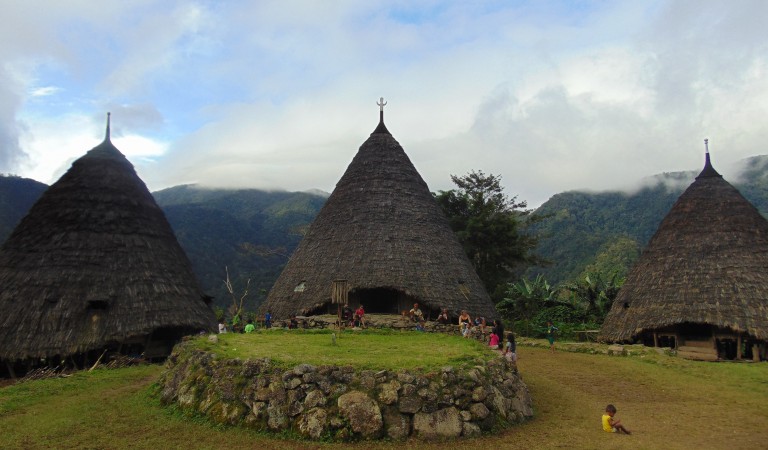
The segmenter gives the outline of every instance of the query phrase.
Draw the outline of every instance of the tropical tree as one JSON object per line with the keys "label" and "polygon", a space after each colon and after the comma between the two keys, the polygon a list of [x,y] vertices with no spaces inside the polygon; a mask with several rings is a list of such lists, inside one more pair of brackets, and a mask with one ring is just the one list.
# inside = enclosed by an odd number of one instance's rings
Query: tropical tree
{"label": "tropical tree", "polygon": [[571,302],[576,305],[580,305],[585,310],[587,319],[597,324],[601,324],[605,317],[610,310],[619,290],[623,284],[625,279],[616,270],[608,275],[604,275],[600,272],[588,272],[584,274],[575,282],[565,284],[564,288],[570,292]]}
{"label": "tropical tree", "polygon": [[447,191],[440,191],[434,196],[449,219],[450,224],[474,267],[488,291],[497,299],[503,296],[508,282],[514,277],[515,270],[521,273],[527,266],[543,262],[532,253],[538,242],[537,236],[527,232],[530,225],[542,219],[527,209],[527,202],[517,200],[517,196],[509,197],[505,194],[501,185],[501,177],[496,175],[486,175],[481,171],[474,171],[462,177],[451,175],[451,179],[458,188]]}
{"label": "tropical tree", "polygon": [[532,319],[544,308],[554,306],[560,303],[557,299],[559,290],[549,285],[542,275],[538,275],[534,280],[524,278],[514,283],[508,283],[506,292],[503,300],[497,303],[496,307],[500,314],[505,320],[522,325],[524,334],[530,336]]}

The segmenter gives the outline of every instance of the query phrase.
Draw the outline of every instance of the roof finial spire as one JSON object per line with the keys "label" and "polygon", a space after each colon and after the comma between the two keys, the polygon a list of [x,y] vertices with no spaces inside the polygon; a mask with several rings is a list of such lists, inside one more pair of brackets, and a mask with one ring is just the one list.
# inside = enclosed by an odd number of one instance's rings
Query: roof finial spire
{"label": "roof finial spire", "polygon": [[377,127],[372,134],[382,133],[385,134],[390,134],[389,132],[384,124],[383,115],[384,107],[387,103],[382,96],[376,104],[380,107],[380,121]]}
{"label": "roof finial spire", "polygon": [[380,97],[379,103],[378,101],[377,104],[380,108],[380,121],[383,122],[383,116],[384,106],[388,103],[386,102],[385,102],[383,97]]}
{"label": "roof finial spire", "polygon": [[704,138],[705,148],[705,164],[703,169],[701,172],[696,178],[697,179],[705,177],[722,177],[713,167],[710,160],[710,155],[708,147],[708,139]]}
{"label": "roof finial spire", "polygon": [[110,118],[111,114],[109,111],[107,114],[107,123],[106,128],[105,141],[110,141]]}

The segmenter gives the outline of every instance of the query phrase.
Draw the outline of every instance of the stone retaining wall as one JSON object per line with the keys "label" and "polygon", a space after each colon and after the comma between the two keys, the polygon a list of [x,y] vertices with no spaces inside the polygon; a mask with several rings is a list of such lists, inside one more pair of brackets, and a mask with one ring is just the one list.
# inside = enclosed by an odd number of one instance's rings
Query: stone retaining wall
{"label": "stone retaining wall", "polygon": [[159,395],[163,404],[176,404],[182,411],[205,415],[215,422],[275,431],[292,430],[311,439],[347,440],[388,438],[400,440],[412,436],[428,439],[478,435],[484,431],[496,430],[532,417],[531,398],[513,363],[500,357],[468,369],[449,367],[426,373],[402,370],[357,370],[352,367],[298,365],[287,370],[276,367],[268,358],[242,361],[238,359],[225,360],[185,342],[175,348],[159,381]]}

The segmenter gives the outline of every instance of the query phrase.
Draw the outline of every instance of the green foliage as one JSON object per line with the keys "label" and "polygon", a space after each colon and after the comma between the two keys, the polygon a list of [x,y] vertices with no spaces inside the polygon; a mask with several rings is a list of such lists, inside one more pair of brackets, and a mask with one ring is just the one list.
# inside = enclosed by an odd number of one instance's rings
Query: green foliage
{"label": "green foliage", "polygon": [[551,287],[544,277],[540,275],[532,280],[526,278],[514,283],[508,283],[504,298],[496,304],[496,308],[504,320],[517,323],[516,330],[526,335],[530,336],[533,330],[533,319],[544,307],[557,305],[558,290]]}
{"label": "green foliage", "polygon": [[459,189],[438,192],[435,197],[448,218],[452,228],[489,293],[496,292],[498,286],[506,283],[512,278],[515,268],[522,272],[528,265],[540,261],[532,252],[537,243],[536,235],[528,232],[528,227],[541,219],[526,209],[527,203],[523,201],[518,202],[516,196],[509,198],[503,191],[501,184],[501,177],[494,175],[486,175],[481,171],[473,171],[462,177],[450,176]]}
{"label": "green foliage", "polygon": [[591,272],[586,274],[575,282],[568,283],[564,285],[565,289],[570,292],[570,300],[572,304],[584,310],[585,320],[596,323],[602,323],[605,317],[610,310],[619,290],[626,279],[620,276],[617,272],[607,275],[597,272]]}
{"label": "green foliage", "polygon": [[255,310],[263,300],[302,237],[302,231],[312,222],[327,198],[319,195],[300,192],[264,191],[253,189],[232,190],[199,188],[195,186],[179,186],[152,193],[165,213],[181,245],[187,254],[204,291],[215,297],[215,304],[225,308],[232,304],[231,297],[225,284],[226,274],[224,268],[229,267],[233,292],[243,293],[250,278],[249,294],[244,303],[245,310]]}

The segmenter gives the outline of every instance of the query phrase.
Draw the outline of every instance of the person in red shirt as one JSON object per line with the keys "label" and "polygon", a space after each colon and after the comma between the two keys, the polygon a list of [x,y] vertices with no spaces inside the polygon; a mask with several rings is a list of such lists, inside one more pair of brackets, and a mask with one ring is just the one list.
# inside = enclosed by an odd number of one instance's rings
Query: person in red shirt
{"label": "person in red shirt", "polygon": [[357,325],[364,328],[365,326],[365,313],[363,305],[360,305],[358,309],[355,312],[355,314]]}

